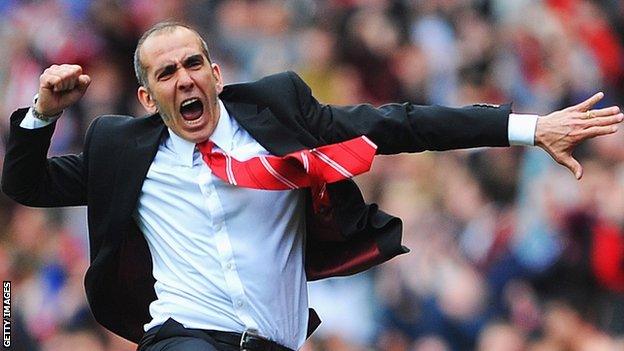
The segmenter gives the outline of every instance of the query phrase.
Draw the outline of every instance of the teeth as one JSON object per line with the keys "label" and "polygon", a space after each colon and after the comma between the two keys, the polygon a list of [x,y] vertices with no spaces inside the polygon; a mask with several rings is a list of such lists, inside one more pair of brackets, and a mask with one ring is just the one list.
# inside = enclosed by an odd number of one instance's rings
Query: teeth
{"label": "teeth", "polygon": [[181,106],[184,107],[190,105],[190,104],[196,102],[194,101],[198,101],[198,98],[193,98],[188,100],[187,100],[182,103]]}

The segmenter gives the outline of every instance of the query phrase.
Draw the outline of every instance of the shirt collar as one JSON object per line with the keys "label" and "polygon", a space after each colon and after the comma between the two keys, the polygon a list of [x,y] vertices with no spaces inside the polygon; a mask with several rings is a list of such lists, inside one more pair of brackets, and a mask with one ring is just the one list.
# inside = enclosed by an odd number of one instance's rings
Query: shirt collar
{"label": "shirt collar", "polygon": [[[220,108],[220,116],[216,127],[210,138],[218,147],[227,152],[231,151],[234,134],[234,130],[230,115],[229,114],[221,100],[218,100]],[[195,144],[180,137],[168,128],[169,136],[174,151],[178,156],[181,163],[186,166],[192,167],[194,158]]]}
{"label": "shirt collar", "polygon": [[229,114],[221,100],[219,98],[220,113],[220,117],[216,127],[212,134],[210,138],[217,146],[226,152],[230,152],[232,150],[235,130],[232,119]]}

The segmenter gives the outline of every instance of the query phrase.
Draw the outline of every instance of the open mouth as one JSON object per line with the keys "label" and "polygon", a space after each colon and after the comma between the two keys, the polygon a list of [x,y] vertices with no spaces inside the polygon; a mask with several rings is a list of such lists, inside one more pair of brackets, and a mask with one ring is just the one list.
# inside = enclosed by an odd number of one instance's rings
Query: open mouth
{"label": "open mouth", "polygon": [[179,110],[181,115],[184,119],[188,121],[192,121],[198,119],[203,113],[203,103],[197,98],[189,98],[191,99],[184,100],[181,104]]}

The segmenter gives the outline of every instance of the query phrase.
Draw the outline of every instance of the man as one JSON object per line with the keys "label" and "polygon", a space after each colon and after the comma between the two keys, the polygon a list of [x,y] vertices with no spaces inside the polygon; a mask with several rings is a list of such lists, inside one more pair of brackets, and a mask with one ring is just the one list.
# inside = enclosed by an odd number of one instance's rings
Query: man
{"label": "man", "polygon": [[357,273],[409,250],[401,245],[401,220],[364,203],[356,184],[348,179],[326,185],[330,201],[317,206],[317,194],[307,189],[265,191],[234,185],[231,165],[224,180],[210,162],[210,151],[203,150],[207,144],[231,163],[270,155],[280,156],[364,136],[375,142],[377,155],[484,146],[509,146],[509,142],[539,145],[581,178],[583,168],[570,156],[574,146],[583,139],[614,133],[623,116],[617,107],[589,110],[602,97],[601,93],[578,105],[543,117],[510,115],[510,106],[473,106],[460,109],[396,104],[374,108],[368,105],[341,107],[318,104],[303,81],[293,72],[274,75],[252,83],[223,86],[220,67],[211,61],[206,44],[195,31],[179,23],[161,23],[146,32],[137,44],[135,67],[139,81],[138,100],[152,115],[136,119],[123,116],[107,116],[96,119],[89,128],[82,154],[45,159],[56,117],[82,97],[91,80],[78,65],[51,66],[42,73],[37,101],[31,109],[20,109],[13,114],[1,189],[21,204],[39,207],[88,205],[91,264],[85,278],[87,296],[94,315],[103,326],[139,344],[139,350],[297,350],[319,322],[311,309],[308,315],[306,280]]}

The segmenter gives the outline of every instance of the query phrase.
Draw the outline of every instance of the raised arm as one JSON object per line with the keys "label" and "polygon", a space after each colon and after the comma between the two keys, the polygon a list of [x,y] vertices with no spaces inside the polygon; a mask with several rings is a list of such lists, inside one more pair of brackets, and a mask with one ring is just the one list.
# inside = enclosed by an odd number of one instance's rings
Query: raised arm
{"label": "raised arm", "polygon": [[2,178],[2,191],[16,201],[25,205],[39,207],[73,206],[86,204],[86,163],[84,154],[47,158],[47,154],[56,119],[64,109],[78,101],[84,94],[90,82],[90,78],[82,73],[80,66],[72,65],[53,65],[41,74],[37,103],[29,109],[20,109],[13,113],[10,122],[10,133],[4,162]]}

